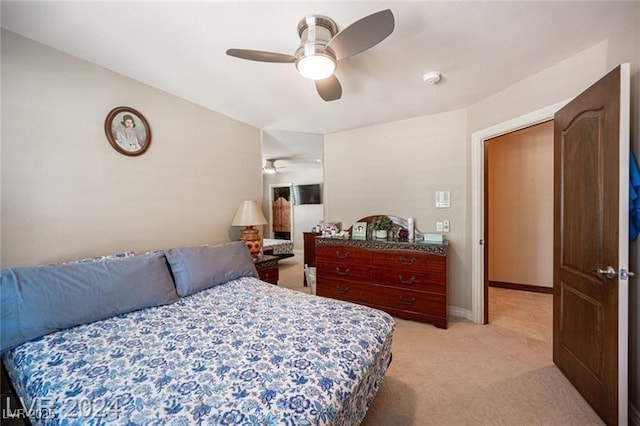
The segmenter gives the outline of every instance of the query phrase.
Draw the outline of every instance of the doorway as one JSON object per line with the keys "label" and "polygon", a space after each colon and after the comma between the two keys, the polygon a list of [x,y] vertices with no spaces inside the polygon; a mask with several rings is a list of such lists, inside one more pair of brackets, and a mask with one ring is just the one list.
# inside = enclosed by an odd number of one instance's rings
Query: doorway
{"label": "doorway", "polygon": [[293,216],[291,198],[291,185],[271,185],[270,210],[270,214],[271,232],[272,238],[276,239],[291,240],[291,236],[293,231]]}
{"label": "doorway", "polygon": [[[553,294],[553,138],[553,119],[489,139],[484,142],[485,172],[484,177],[485,198],[484,202],[485,228],[484,243],[485,257],[485,323],[490,322],[490,311],[495,304],[489,302],[489,294],[509,294],[510,292],[490,292],[489,287],[523,291]],[[521,300],[535,300],[525,297]]]}
{"label": "doorway", "polygon": [[561,108],[569,102],[567,100],[474,133],[471,137],[471,153],[472,183],[471,187],[472,201],[472,221],[471,225],[472,247],[472,306],[471,319],[478,324],[485,324],[487,320],[486,315],[488,309],[486,308],[485,287],[484,283],[486,270],[484,248],[484,230],[485,226],[484,201],[485,194],[484,181],[484,144],[487,140],[553,119],[554,114]]}

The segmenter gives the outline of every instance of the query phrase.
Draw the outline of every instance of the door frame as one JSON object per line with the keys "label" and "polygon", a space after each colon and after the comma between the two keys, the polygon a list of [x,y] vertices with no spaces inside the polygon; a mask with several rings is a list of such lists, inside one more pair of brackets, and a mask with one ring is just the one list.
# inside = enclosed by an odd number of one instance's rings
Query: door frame
{"label": "door frame", "polygon": [[484,324],[485,316],[485,305],[484,282],[485,273],[484,262],[485,258],[483,245],[485,229],[484,221],[485,201],[484,163],[485,159],[485,141],[515,131],[553,119],[556,112],[572,100],[568,99],[482,130],[472,133],[471,138],[471,247],[472,254],[471,265],[472,295],[471,318],[475,323]]}
{"label": "door frame", "polygon": [[[268,208],[269,216],[268,220],[269,238],[274,238],[273,225],[273,204],[275,200],[273,198],[273,188],[290,187],[290,203],[292,198],[293,190],[293,182],[288,183],[279,183],[269,184],[269,203]],[[291,203],[290,220],[291,237],[291,241],[293,241],[294,229],[294,214],[293,203]]]}
{"label": "door frame", "polygon": [[[623,280],[618,274],[618,334],[618,416],[619,424],[628,424],[629,416],[629,396],[628,392],[629,380],[629,361],[628,357],[629,345],[629,288],[630,276]],[[622,63],[620,67],[620,105],[619,144],[620,148],[619,161],[621,165],[630,163],[631,137],[631,88],[630,63]],[[623,270],[630,271],[629,237],[629,220],[628,195],[619,198],[619,223],[626,223],[626,233],[619,233],[618,273]],[[629,174],[627,170],[626,176],[619,174],[619,194],[629,194]],[[620,360],[620,353],[626,354],[622,366]],[[622,129],[628,129],[627,133]],[[626,262],[621,262],[622,258]],[[628,303],[619,303],[623,301]]]}

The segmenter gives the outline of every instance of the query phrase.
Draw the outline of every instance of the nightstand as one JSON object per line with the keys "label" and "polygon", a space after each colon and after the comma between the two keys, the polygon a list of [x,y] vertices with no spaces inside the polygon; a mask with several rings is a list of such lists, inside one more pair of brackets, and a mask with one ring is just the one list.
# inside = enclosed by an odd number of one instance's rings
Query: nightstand
{"label": "nightstand", "polygon": [[267,255],[263,255],[254,260],[254,262],[259,275],[259,278],[263,281],[276,285],[278,284],[279,275],[279,271],[278,266],[279,257],[275,256]]}

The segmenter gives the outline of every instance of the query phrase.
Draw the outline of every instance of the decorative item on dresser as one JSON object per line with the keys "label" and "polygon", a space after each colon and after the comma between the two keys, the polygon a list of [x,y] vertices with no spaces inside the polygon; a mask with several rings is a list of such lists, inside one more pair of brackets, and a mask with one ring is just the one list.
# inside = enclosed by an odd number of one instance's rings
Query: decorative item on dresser
{"label": "decorative item on dresser", "polygon": [[381,215],[383,216],[378,216],[374,218],[371,224],[373,230],[376,238],[386,239],[388,237],[388,233],[392,228],[392,222],[390,218],[385,215]]}
{"label": "decorative item on dresser", "polygon": [[257,259],[260,253],[262,245],[262,240],[258,229],[253,226],[267,224],[267,220],[255,201],[250,201],[242,201],[236,212],[232,222],[232,226],[242,226],[246,227],[242,229],[238,240],[244,241],[248,246],[251,256],[254,260]]}
{"label": "decorative item on dresser", "polygon": [[418,242],[386,240],[361,240],[330,238],[316,238],[317,295],[353,302],[377,308],[402,318],[428,322],[440,328],[447,328],[447,255],[448,243],[438,244],[430,244],[422,241]]}
{"label": "decorative item on dresser", "polygon": [[[319,232],[303,232],[304,249],[303,264],[312,267],[316,266],[316,249],[315,238],[323,234]],[[308,285],[307,280],[306,273],[304,276],[304,284],[305,288]]]}
{"label": "decorative item on dresser", "polygon": [[260,280],[273,284],[277,285],[279,278],[279,270],[278,265],[279,257],[271,255],[263,255],[254,260],[254,263],[258,272]]}

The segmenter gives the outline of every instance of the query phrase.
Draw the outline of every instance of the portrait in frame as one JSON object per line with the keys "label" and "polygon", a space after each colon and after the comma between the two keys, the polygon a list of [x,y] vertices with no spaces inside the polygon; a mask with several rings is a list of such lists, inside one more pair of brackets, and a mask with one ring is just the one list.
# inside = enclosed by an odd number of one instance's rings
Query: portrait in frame
{"label": "portrait in frame", "polygon": [[113,148],[121,154],[129,156],[137,156],[142,154],[149,148],[151,141],[151,130],[147,121],[141,113],[131,107],[119,106],[110,111],[105,120],[104,128],[107,139]]}
{"label": "portrait in frame", "polygon": [[356,239],[365,240],[367,236],[367,222],[357,222],[353,224],[352,229],[352,233],[351,237],[352,239]]}

